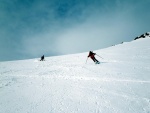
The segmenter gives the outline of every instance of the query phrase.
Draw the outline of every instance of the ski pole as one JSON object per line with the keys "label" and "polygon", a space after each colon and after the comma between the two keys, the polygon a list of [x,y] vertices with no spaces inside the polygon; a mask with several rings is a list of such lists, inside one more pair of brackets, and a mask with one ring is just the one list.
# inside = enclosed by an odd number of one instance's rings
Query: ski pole
{"label": "ski pole", "polygon": [[105,59],[100,56],[96,54],[98,56],[103,59]]}
{"label": "ski pole", "polygon": [[86,63],[87,63],[88,58],[87,56]]}

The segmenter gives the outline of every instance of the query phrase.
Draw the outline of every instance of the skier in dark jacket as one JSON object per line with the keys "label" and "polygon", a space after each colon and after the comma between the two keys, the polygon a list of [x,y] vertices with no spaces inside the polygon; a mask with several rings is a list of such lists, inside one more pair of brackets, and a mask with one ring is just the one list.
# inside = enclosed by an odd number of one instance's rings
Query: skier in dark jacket
{"label": "skier in dark jacket", "polygon": [[95,58],[96,53],[94,53],[91,51],[90,50],[88,57],[89,57],[97,64],[101,63]]}
{"label": "skier in dark jacket", "polygon": [[39,61],[44,61],[44,56],[45,55],[41,56],[41,60]]}

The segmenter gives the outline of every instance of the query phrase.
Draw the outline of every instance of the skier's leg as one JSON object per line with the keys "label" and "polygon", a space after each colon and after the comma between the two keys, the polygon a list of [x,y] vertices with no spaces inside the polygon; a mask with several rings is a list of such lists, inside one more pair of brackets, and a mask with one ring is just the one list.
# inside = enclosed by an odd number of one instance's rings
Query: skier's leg
{"label": "skier's leg", "polygon": [[96,61],[97,63],[97,59],[95,57],[93,58],[94,62]]}
{"label": "skier's leg", "polygon": [[97,63],[101,63],[95,58],[94,58],[96,62]]}
{"label": "skier's leg", "polygon": [[95,58],[96,62],[100,62],[96,59]]}
{"label": "skier's leg", "polygon": [[92,59],[95,63],[95,59],[93,58]]}

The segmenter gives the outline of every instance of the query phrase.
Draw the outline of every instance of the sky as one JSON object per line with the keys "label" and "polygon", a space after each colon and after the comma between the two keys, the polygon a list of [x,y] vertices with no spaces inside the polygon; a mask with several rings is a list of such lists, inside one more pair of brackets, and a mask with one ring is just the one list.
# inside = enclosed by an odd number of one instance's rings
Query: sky
{"label": "sky", "polygon": [[150,10],[149,6],[150,4],[150,0],[0,0],[0,61],[18,60],[34,58],[39,58],[43,55],[47,56],[45,57],[53,56],[86,52],[92,50],[96,50],[108,47],[123,42],[127,42],[132,40],[136,37],[146,32],[150,32],[150,27],[149,23],[150,19]]}

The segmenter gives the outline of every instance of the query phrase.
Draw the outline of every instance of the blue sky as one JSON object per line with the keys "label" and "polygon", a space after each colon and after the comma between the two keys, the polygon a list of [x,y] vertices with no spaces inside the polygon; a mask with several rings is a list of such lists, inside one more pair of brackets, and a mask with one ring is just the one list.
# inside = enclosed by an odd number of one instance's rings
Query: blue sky
{"label": "blue sky", "polygon": [[0,61],[15,60],[33,58],[37,58],[44,54],[46,56],[50,56],[68,54],[84,52],[91,50],[95,50],[103,48],[126,41],[132,41],[135,37],[144,33],[150,31],[149,20],[150,22],[150,16],[149,14],[150,10],[149,6],[150,4],[150,0],[0,0]]}

